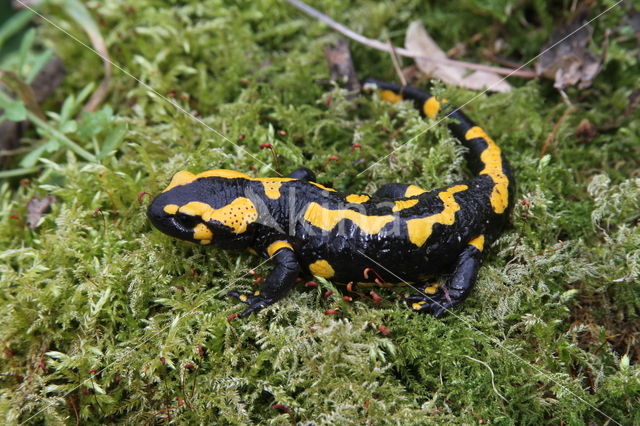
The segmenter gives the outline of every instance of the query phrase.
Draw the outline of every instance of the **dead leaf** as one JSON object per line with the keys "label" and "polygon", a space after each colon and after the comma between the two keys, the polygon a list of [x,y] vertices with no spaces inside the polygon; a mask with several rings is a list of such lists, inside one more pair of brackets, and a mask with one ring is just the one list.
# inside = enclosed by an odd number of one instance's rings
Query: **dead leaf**
{"label": "dead leaf", "polygon": [[590,86],[601,68],[601,60],[597,55],[587,49],[587,45],[591,41],[593,30],[590,25],[585,25],[585,20],[580,17],[567,26],[555,29],[548,44],[543,50],[535,68],[538,74],[554,80],[554,87],[561,89],[575,85],[582,89]]}
{"label": "dead leaf", "polygon": [[437,63],[425,58],[442,59],[448,59],[445,53],[429,35],[420,21],[415,21],[410,24],[405,37],[405,48],[410,51],[420,53],[424,58],[415,58],[416,64],[421,71],[431,77],[439,79],[446,83],[475,90],[486,89],[490,91],[501,92],[505,92],[511,90],[511,85],[498,75],[487,71],[471,71],[467,68],[447,64]]}
{"label": "dead leaf", "polygon": [[352,92],[354,97],[360,90],[360,83],[357,77],[349,49],[349,43],[344,39],[340,38],[334,45],[326,45],[323,52],[328,62],[331,74],[331,80],[343,84],[348,91]]}
{"label": "dead leaf", "polygon": [[50,208],[53,203],[57,201],[57,198],[53,196],[47,196],[41,199],[34,197],[28,202],[27,207],[27,222],[29,226],[32,230],[38,227],[43,216]]}

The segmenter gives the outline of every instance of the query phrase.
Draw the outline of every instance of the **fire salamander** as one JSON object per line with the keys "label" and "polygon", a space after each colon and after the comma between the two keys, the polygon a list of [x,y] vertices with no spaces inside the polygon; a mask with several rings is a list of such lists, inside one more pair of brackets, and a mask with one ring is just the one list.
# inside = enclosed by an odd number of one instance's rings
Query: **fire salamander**
{"label": "fire salamander", "polygon": [[[406,301],[413,310],[439,316],[465,299],[474,285],[483,254],[499,234],[507,220],[515,189],[512,171],[501,150],[482,128],[476,125],[462,112],[454,110],[446,114],[450,119],[449,129],[467,150],[468,167],[474,176],[467,180],[429,191],[414,185],[394,183],[384,185],[372,195],[340,192],[317,183],[313,172],[302,167],[286,177],[253,177],[237,171],[218,169],[195,174],[183,170],[174,175],[168,187],[151,202],[147,215],[156,228],[173,237],[202,245],[214,245],[224,249],[251,249],[274,262],[276,266],[254,294],[229,293],[249,306],[239,316],[244,317],[258,311],[284,297],[294,285],[299,275],[306,272],[342,283],[367,281],[412,283],[419,286],[423,293],[407,297]],[[433,119],[439,115],[445,101],[413,88],[367,79],[364,88],[376,91],[382,99],[393,103],[404,100],[412,101],[423,116]],[[427,284],[430,277],[443,273],[450,274],[444,284]]]}

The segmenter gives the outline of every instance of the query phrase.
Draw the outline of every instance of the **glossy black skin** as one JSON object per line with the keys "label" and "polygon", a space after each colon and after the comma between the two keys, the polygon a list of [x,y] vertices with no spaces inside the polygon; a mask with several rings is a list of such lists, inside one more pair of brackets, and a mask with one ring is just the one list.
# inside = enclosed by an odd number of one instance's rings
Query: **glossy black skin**
{"label": "glossy black skin", "polygon": [[[450,273],[446,283],[434,294],[421,294],[409,297],[407,301],[414,310],[440,315],[466,298],[474,284],[484,251],[499,234],[508,218],[515,188],[511,168],[502,156],[502,173],[508,180],[508,208],[497,214],[490,201],[494,180],[486,174],[479,174],[486,165],[480,157],[489,144],[482,138],[465,140],[465,133],[476,125],[460,111],[455,110],[447,114],[452,120],[448,127],[468,150],[466,156],[470,170],[475,176],[468,180],[410,197],[404,196],[409,184],[388,184],[381,187],[368,201],[351,203],[346,200],[347,194],[327,190],[311,183],[316,180],[312,171],[300,168],[288,176],[294,179],[281,182],[277,199],[268,196],[263,182],[248,177],[202,177],[168,190],[154,199],[148,210],[148,217],[159,230],[177,238],[198,243],[194,238],[194,226],[201,222],[214,233],[210,243],[224,249],[253,249],[261,256],[269,258],[268,247],[278,240],[289,244],[271,255],[277,265],[261,286],[259,295],[242,295],[236,292],[230,293],[250,305],[240,316],[246,316],[275,302],[288,292],[301,272],[309,272],[309,266],[320,259],[326,261],[335,273],[324,275],[337,282],[371,281],[375,278],[390,283],[407,282],[422,287],[428,278],[441,273]],[[258,218],[239,233],[215,220],[206,221],[201,217],[167,213],[163,210],[168,204],[181,206],[194,201],[205,203],[217,210],[224,207],[240,197],[249,199],[258,211]],[[365,219],[377,216],[393,217],[392,221],[382,226],[378,232],[366,232],[349,218],[344,218],[331,230],[323,230],[304,218],[305,212],[313,202],[329,210],[351,210],[362,214]],[[455,213],[453,223],[434,223],[432,233],[420,247],[408,239],[407,220],[437,215],[446,209],[440,194],[464,184],[468,189],[453,193],[453,199],[459,208]],[[365,84],[375,84],[378,89],[392,91],[413,102],[420,111],[431,95],[415,89],[368,79]],[[392,210],[395,201],[417,199],[416,205],[396,212]],[[470,243],[479,236],[484,236],[483,248]]]}

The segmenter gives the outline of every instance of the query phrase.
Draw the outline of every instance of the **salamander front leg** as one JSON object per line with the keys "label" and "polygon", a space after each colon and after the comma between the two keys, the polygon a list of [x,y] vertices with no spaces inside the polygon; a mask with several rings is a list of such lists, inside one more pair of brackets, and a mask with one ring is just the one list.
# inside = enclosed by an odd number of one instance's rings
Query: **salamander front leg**
{"label": "salamander front leg", "polygon": [[275,267],[262,284],[259,291],[252,295],[248,295],[233,291],[228,293],[228,295],[236,298],[249,305],[239,316],[243,318],[258,312],[264,308],[274,303],[286,295],[293,286],[300,271],[300,267],[293,251],[287,243],[279,241],[271,245],[270,248],[275,246],[273,253],[268,248],[267,250],[272,259],[277,263]]}
{"label": "salamander front leg", "polygon": [[314,172],[307,168],[302,167],[297,169],[290,173],[287,177],[297,179],[308,181],[316,181],[316,176]]}
{"label": "salamander front leg", "polygon": [[436,317],[440,317],[449,309],[461,303],[469,294],[472,288],[475,283],[482,258],[482,253],[484,241],[484,236],[481,235],[469,242],[469,244],[463,251],[459,257],[452,275],[445,285],[440,288],[437,293],[432,296],[424,294],[407,297],[405,300],[411,307],[414,311],[431,313]]}

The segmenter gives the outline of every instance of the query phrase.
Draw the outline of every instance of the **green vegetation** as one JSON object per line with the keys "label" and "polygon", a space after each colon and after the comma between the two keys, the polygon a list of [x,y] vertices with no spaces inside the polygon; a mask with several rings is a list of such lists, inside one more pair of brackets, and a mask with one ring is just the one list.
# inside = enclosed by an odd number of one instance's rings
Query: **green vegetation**
{"label": "green vegetation", "polygon": [[[276,0],[115,1],[86,3],[105,39],[113,61],[140,81],[114,69],[109,96],[95,113],[79,113],[85,98],[102,80],[101,58],[41,19],[22,58],[52,49],[64,60],[69,76],[42,108],[49,113],[43,123],[35,123],[22,143],[31,149],[16,159],[15,168],[35,168],[0,183],[0,418],[9,423],[73,424],[77,423],[284,424],[314,421],[319,424],[386,423],[603,424],[608,416],[623,424],[640,424],[640,135],[640,117],[632,94],[640,71],[638,39],[627,19],[629,5],[618,6],[594,22],[593,49],[607,56],[593,87],[566,91],[576,110],[559,121],[568,108],[549,80],[509,80],[518,87],[508,93],[487,95],[436,84],[435,90],[457,105],[471,100],[465,110],[499,142],[517,171],[518,191],[512,225],[492,248],[471,298],[443,320],[410,313],[399,300],[400,291],[376,289],[387,301],[377,304],[355,295],[352,305],[342,300],[345,288],[320,279],[318,288],[297,287],[288,298],[254,317],[228,322],[226,317],[243,309],[224,294],[231,289],[253,289],[251,268],[263,276],[270,267],[247,255],[197,247],[174,241],[152,229],[145,216],[146,196],[139,202],[139,192],[159,193],[175,171],[232,168],[259,176],[274,174],[272,153],[258,147],[267,141],[275,147],[283,174],[303,165],[317,171],[320,182],[341,190],[372,191],[386,182],[411,182],[430,187],[453,181],[466,174],[460,151],[442,123],[432,130],[408,105],[390,105],[366,98],[347,101],[344,91],[323,84],[329,73],[321,48],[336,36],[324,26]],[[346,2],[333,0],[312,3],[354,30],[401,46],[408,23],[419,18],[445,50],[467,42],[465,60],[483,62],[482,51],[501,43],[500,55],[523,63],[540,52],[555,25],[567,19],[572,1],[508,0]],[[352,43],[351,48],[359,75],[396,80],[389,56]],[[90,43],[81,27],[54,0],[39,9],[49,19],[85,43]],[[58,198],[35,231],[24,225],[29,199],[51,194]],[[599,132],[594,138],[574,133],[584,118]],[[592,1],[591,18],[616,2]],[[160,98],[167,97],[203,122],[198,122]],[[396,147],[401,149],[364,173],[358,174]],[[25,118],[18,105],[6,119]],[[549,135],[553,135],[545,156],[539,155]],[[64,145],[65,137],[88,155]],[[30,65],[15,71],[27,79]],[[403,142],[423,131],[422,136],[400,148]],[[339,308],[339,315],[325,315],[326,310]]]}

